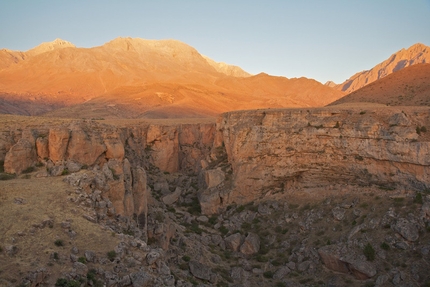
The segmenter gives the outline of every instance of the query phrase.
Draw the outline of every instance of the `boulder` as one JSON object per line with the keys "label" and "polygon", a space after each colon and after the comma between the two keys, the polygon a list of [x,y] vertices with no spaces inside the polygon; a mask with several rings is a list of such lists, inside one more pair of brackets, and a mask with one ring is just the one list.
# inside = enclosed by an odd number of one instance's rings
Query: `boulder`
{"label": "boulder", "polygon": [[6,154],[4,164],[4,168],[5,172],[13,174],[19,174],[26,169],[34,164],[37,160],[35,147],[31,143],[31,142],[25,139],[20,139],[16,144],[12,146],[10,150]]}
{"label": "boulder", "polygon": [[225,238],[225,244],[227,248],[232,250],[233,251],[238,251],[240,245],[242,240],[242,237],[240,233],[235,233]]}
{"label": "boulder", "polygon": [[132,284],[133,287],[141,287],[152,286],[152,280],[151,276],[147,273],[143,271],[138,271],[140,272],[132,273],[130,276],[130,277]]}
{"label": "boulder", "polygon": [[279,268],[275,273],[273,277],[276,280],[280,280],[287,276],[291,271],[287,266],[282,266],[284,267]]}
{"label": "boulder", "polygon": [[220,169],[214,169],[212,170],[205,170],[204,173],[204,177],[206,185],[208,189],[211,188],[215,187],[222,183],[225,179],[225,175],[223,171]]}
{"label": "boulder", "polygon": [[320,254],[321,259],[326,267],[331,270],[338,272],[345,273],[350,273],[354,275],[357,279],[361,280],[365,280],[370,278],[376,275],[376,267],[371,263],[354,257],[347,247],[341,244],[336,245],[330,245],[322,247],[318,251],[319,256]]}
{"label": "boulder", "polygon": [[334,218],[339,221],[343,220],[345,216],[345,209],[340,207],[336,207],[332,209],[332,213]]}
{"label": "boulder", "polygon": [[211,269],[207,266],[196,261],[193,261],[193,260],[189,262],[190,271],[193,276],[200,279],[204,280],[209,281],[211,280],[212,274]]}
{"label": "boulder", "polygon": [[181,194],[181,190],[178,186],[173,193],[168,194],[162,198],[162,201],[167,205],[171,205],[178,200]]}
{"label": "boulder", "polygon": [[240,247],[240,252],[246,255],[249,255],[257,253],[260,249],[260,241],[259,236],[253,233],[249,233],[245,239],[243,243]]}
{"label": "boulder", "polygon": [[409,241],[416,241],[419,237],[419,232],[417,228],[414,224],[403,218],[399,218],[392,227],[393,230],[397,232],[404,238]]}

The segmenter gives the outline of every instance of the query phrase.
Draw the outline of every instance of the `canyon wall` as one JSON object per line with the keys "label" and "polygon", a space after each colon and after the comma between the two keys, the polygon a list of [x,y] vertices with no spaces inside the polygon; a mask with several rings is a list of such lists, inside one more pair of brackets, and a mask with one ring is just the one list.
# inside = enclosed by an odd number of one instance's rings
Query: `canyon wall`
{"label": "canyon wall", "polygon": [[30,125],[3,127],[0,136],[0,160],[4,161],[4,172],[17,175],[31,171],[37,170],[36,177],[56,176],[73,174],[65,180],[92,196],[101,197],[96,207],[103,207],[95,216],[103,218],[107,215],[117,215],[136,218],[141,226],[146,225],[147,205],[150,190],[147,184],[147,171],[153,169],[158,169],[167,173],[182,172],[186,174],[197,174],[201,169],[201,161],[207,158],[210,151],[215,133],[215,124],[194,124],[162,125],[146,124],[130,127],[119,127],[103,124],[93,121],[77,121],[66,124],[38,125],[34,123]]}
{"label": "canyon wall", "polygon": [[[200,176],[199,198],[203,214],[215,213],[230,204],[242,204],[261,199],[271,194],[305,192],[317,198],[342,192],[354,192],[354,186],[377,186],[384,190],[420,190],[430,188],[430,138],[425,131],[430,125],[430,111],[424,108],[344,108],[332,107],[316,109],[295,109],[242,111],[225,113],[219,117],[216,124],[149,124],[125,127],[116,127],[93,122],[82,121],[60,126],[3,130],[0,140],[0,159],[5,158],[4,167],[6,172],[19,174],[27,168],[41,162],[48,168],[45,175],[58,175],[88,167],[97,169],[109,175],[109,187],[104,190],[111,200],[118,214],[129,215],[139,213],[139,192],[130,185],[139,167],[140,174],[156,168],[167,173],[179,172],[191,176]],[[129,195],[136,193],[135,197]]]}
{"label": "canyon wall", "polygon": [[233,203],[242,204],[257,200],[271,194],[300,191],[311,194],[315,198],[342,192],[354,192],[354,186],[366,186],[375,185],[384,190],[422,190],[430,187],[430,142],[424,131],[429,124],[429,109],[413,109],[403,110],[399,108],[355,109],[324,108],[308,110],[301,109],[246,111],[225,113],[217,121],[217,137],[222,139],[233,171],[232,178],[232,187],[230,191],[211,189],[204,191],[201,196],[201,204],[205,213],[215,213],[221,206]]}

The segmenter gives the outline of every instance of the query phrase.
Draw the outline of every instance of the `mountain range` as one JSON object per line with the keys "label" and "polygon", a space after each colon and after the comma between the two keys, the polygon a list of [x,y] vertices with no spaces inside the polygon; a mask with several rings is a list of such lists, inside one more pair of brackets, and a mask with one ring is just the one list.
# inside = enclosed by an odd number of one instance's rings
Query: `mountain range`
{"label": "mountain range", "polygon": [[174,40],[147,40],[136,38],[117,38],[101,46],[90,48],[79,48],[69,42],[60,39],[40,45],[25,52],[0,49],[0,113],[78,118],[94,117],[117,118],[167,118],[190,117],[211,117],[226,111],[264,108],[319,107],[327,105],[341,98],[350,92],[396,71],[414,64],[428,62],[429,48],[419,43],[406,50],[401,50],[371,70],[356,74],[340,86],[333,83],[324,85],[312,79],[276,77],[263,73],[251,75],[239,67],[213,61],[185,43]]}

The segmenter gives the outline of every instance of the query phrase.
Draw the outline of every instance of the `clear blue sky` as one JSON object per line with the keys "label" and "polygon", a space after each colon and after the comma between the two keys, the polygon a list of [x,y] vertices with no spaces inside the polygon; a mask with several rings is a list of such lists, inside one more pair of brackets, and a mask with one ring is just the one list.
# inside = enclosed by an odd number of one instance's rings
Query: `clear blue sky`
{"label": "clear blue sky", "polygon": [[215,60],[237,65],[254,74],[262,72],[291,78],[304,76],[323,82],[330,80],[340,83],[356,72],[370,68],[402,48],[406,48],[418,42],[430,45],[430,0],[267,0],[263,1],[243,0],[155,0],[151,1],[111,0],[0,0],[0,48],[25,51],[41,43],[60,38],[71,42],[79,47],[99,46],[119,36],[127,36],[148,39],[176,39],[191,45],[201,53]]}

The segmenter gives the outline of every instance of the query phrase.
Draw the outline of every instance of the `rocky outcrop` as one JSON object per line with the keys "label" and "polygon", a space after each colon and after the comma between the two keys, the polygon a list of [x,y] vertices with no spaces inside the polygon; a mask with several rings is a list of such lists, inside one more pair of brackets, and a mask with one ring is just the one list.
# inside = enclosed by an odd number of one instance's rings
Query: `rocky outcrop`
{"label": "rocky outcrop", "polygon": [[350,273],[354,275],[357,279],[364,280],[372,277],[376,275],[376,268],[372,263],[358,259],[355,255],[350,252],[346,246],[340,245],[331,245],[329,246],[325,246],[319,249],[318,252],[323,262],[328,269],[338,272],[345,273]]}
{"label": "rocky outcrop", "polygon": [[26,169],[31,166],[36,162],[36,154],[35,149],[32,143],[25,139],[21,138],[15,145],[13,145],[6,155],[4,163],[4,168],[6,172],[14,174],[19,174]]}

